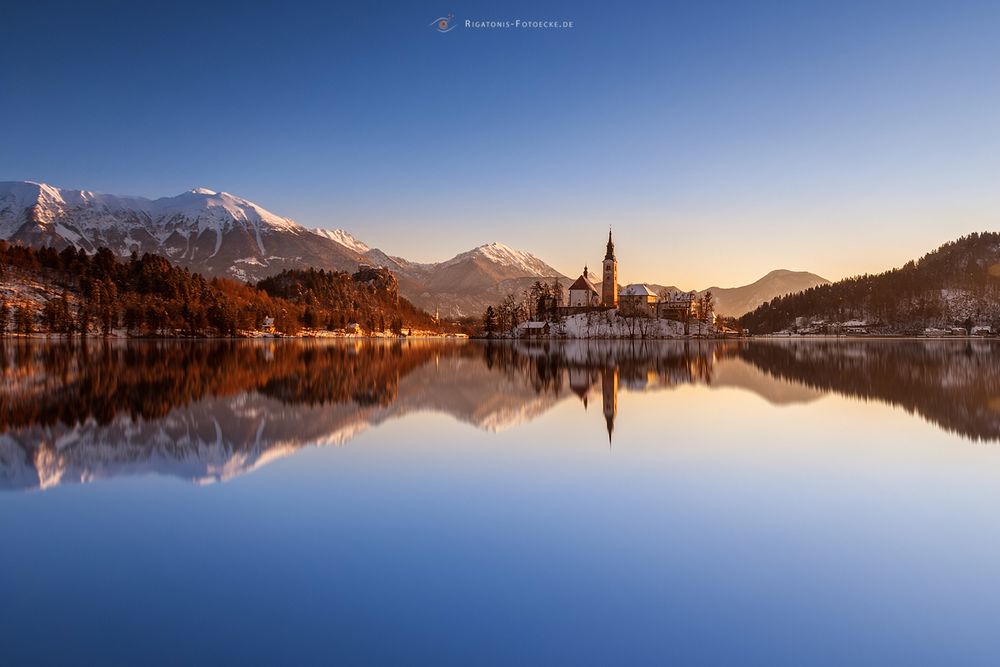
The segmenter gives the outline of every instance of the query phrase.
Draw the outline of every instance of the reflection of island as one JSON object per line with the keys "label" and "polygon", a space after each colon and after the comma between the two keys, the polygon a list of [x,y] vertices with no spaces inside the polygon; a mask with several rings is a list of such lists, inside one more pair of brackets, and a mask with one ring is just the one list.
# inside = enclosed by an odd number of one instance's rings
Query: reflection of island
{"label": "reflection of island", "polygon": [[587,341],[486,344],[419,341],[342,343],[293,341],[91,342],[83,344],[8,343],[0,346],[0,488],[42,488],[66,482],[154,472],[204,482],[232,478],[308,445],[342,444],[374,425],[418,411],[441,412],[481,429],[497,431],[537,418],[562,400],[575,396],[584,406],[600,400],[609,441],[613,435],[620,391],[660,391],[692,384],[748,390],[777,405],[815,400],[832,391],[902,406],[950,430],[972,438],[1000,440],[1000,365],[987,342],[823,342]]}

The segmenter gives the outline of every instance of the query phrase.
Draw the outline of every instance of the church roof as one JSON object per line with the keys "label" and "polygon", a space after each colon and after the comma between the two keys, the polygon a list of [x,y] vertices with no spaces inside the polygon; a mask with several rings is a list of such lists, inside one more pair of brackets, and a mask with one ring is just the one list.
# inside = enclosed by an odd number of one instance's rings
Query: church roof
{"label": "church roof", "polygon": [[651,296],[655,297],[657,295],[644,284],[631,284],[622,289],[619,293],[620,295],[633,296],[642,296],[646,297]]}
{"label": "church roof", "polygon": [[580,290],[588,290],[596,294],[597,292],[596,288],[582,275],[569,287],[569,291]]}

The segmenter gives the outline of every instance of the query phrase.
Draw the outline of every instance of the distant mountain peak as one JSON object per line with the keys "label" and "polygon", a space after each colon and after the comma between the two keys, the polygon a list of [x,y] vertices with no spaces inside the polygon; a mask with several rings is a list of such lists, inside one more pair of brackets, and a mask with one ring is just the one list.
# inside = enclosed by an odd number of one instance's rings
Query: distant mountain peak
{"label": "distant mountain peak", "polygon": [[716,311],[723,315],[739,316],[752,310],[778,296],[802,291],[818,285],[829,284],[830,281],[816,274],[806,271],[796,271],[784,269],[777,269],[769,272],[759,279],[748,285],[730,288],[711,287],[701,292],[712,291],[716,301]]}
{"label": "distant mountain peak", "polygon": [[194,187],[190,192],[194,194],[214,196],[220,194],[215,191],[208,188],[200,187]]}
{"label": "distant mountain peak", "polygon": [[559,276],[559,272],[534,255],[526,251],[516,249],[497,241],[493,241],[476,247],[471,250],[459,254],[451,259],[441,263],[441,267],[448,267],[460,264],[464,262],[481,258],[508,271],[523,276],[548,277]]}
{"label": "distant mountain peak", "polygon": [[769,278],[778,277],[797,275],[808,276],[813,276],[822,280],[827,280],[816,274],[802,270],[776,269],[769,272],[762,277],[761,280]]}

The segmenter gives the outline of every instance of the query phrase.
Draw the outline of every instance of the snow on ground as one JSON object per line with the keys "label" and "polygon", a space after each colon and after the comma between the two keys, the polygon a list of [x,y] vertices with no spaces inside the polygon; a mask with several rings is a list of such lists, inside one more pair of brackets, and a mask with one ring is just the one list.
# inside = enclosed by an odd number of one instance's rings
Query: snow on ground
{"label": "snow on ground", "polygon": [[[550,332],[549,337],[582,339],[595,338],[651,338],[664,339],[688,337],[698,335],[713,336],[718,333],[714,326],[701,324],[696,321],[688,322],[685,332],[685,324],[679,321],[641,317],[624,317],[619,315],[617,310],[595,311],[567,316],[550,323]],[[524,337],[526,322],[517,328],[517,337]]]}
{"label": "snow on ground", "polygon": [[[8,268],[8,272],[0,283],[0,300],[4,301],[11,309],[10,317],[13,318],[13,309],[23,303],[28,302],[32,304],[36,317],[40,315],[43,307],[51,300],[61,298],[63,293],[61,289],[52,285],[43,283],[36,277],[25,274],[18,270]],[[71,305],[75,305],[77,298],[72,292],[67,292],[67,298]],[[7,326],[11,326],[10,321]]]}

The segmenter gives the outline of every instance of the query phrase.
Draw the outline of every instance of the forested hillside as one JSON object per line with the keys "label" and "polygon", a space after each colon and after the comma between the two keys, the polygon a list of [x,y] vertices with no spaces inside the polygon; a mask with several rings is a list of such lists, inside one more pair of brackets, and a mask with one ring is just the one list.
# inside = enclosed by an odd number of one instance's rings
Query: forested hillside
{"label": "forested hillside", "polygon": [[359,324],[368,330],[402,332],[404,326],[432,330],[436,325],[432,317],[398,295],[398,284],[392,273],[385,269],[365,268],[352,275],[342,272],[311,269],[305,270],[287,270],[258,282],[257,287],[270,296],[291,301],[302,308],[302,323],[309,327],[341,328],[352,322]]}
{"label": "forested hillside", "polygon": [[768,333],[795,327],[805,321],[844,322],[854,320],[866,323],[873,332],[919,334],[927,327],[949,326],[1000,325],[1000,232],[974,233],[943,245],[920,259],[881,274],[857,276],[774,299],[740,318],[740,323],[752,333]]}
{"label": "forested hillside", "polygon": [[433,320],[397,295],[389,286],[344,273],[322,271],[286,272],[275,278],[272,285],[258,287],[223,278],[206,279],[159,256],[146,253],[121,262],[110,250],[101,247],[93,255],[70,247],[58,252],[50,247],[36,249],[0,241],[0,332],[104,333],[121,332],[131,335],[234,335],[259,329],[272,317],[276,331],[294,335],[303,327],[332,330],[355,322],[366,332],[415,327],[432,328]]}

